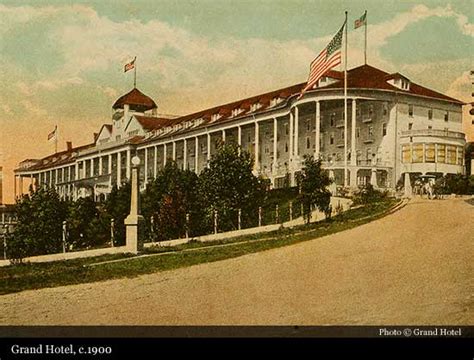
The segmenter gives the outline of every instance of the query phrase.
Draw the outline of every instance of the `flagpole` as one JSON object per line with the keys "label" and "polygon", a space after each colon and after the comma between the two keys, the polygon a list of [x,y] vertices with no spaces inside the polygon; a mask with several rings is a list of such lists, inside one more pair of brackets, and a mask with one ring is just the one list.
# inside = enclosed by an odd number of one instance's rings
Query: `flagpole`
{"label": "flagpole", "polygon": [[344,55],[345,53],[344,68],[344,187],[346,188],[348,185],[348,179],[347,156],[347,121],[348,118],[347,113],[347,21],[348,13],[349,12],[345,11],[345,48]]}
{"label": "flagpole", "polygon": [[134,88],[136,88],[136,69],[137,67],[136,62],[136,58],[135,56],[134,63]]}
{"label": "flagpole", "polygon": [[367,20],[367,10],[365,10],[365,38],[364,55],[364,62],[366,66],[367,64]]}

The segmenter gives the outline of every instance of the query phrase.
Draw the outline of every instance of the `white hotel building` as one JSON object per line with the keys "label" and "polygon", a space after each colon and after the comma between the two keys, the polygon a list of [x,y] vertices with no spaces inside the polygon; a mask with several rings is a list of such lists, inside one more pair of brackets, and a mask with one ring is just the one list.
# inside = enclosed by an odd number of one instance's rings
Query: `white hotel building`
{"label": "white hotel building", "polygon": [[178,117],[158,115],[157,106],[152,99],[135,89],[119,98],[113,106],[112,123],[103,125],[92,144],[74,148],[68,143],[67,150],[39,159],[23,160],[15,171],[15,196],[26,191],[23,180],[36,186],[54,186],[61,196],[75,198],[93,194],[97,197],[107,196],[114,185],[120,186],[131,177],[131,159],[135,154],[140,157],[140,173],[142,189],[170,159],[176,161],[179,166],[200,173],[216,150],[221,141],[238,144],[255,157],[255,172],[270,179],[274,187],[282,187],[288,175],[293,185],[296,172],[301,171],[303,155],[319,157],[338,185],[344,185],[344,150],[347,149],[347,186],[354,187],[370,182],[377,188],[394,190],[406,173],[419,175],[432,174],[463,173],[465,135],[462,131],[462,102],[414,83],[399,73],[389,74],[366,64],[348,71],[348,92],[347,143],[345,147],[343,72],[331,71],[310,91],[298,99],[304,83]]}

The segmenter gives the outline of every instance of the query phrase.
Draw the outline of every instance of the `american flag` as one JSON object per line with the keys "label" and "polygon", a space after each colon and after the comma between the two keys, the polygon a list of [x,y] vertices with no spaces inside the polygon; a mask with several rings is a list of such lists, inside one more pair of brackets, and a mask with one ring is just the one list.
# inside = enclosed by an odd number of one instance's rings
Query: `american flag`
{"label": "american flag", "polygon": [[307,90],[312,88],[317,82],[325,73],[341,63],[341,54],[342,40],[344,27],[346,24],[345,22],[344,24],[325,49],[323,49],[320,53],[312,62],[310,66],[310,72],[306,87],[304,88],[299,97],[300,99]]}
{"label": "american flag", "polygon": [[55,140],[56,140],[57,130],[57,126],[55,126],[54,130],[48,134],[48,141]]}
{"label": "american flag", "polygon": [[367,15],[367,12],[365,12],[360,18],[355,21],[354,25],[354,29],[356,29],[363,25],[366,25],[367,23],[367,18],[366,20]]}
{"label": "american flag", "polygon": [[135,68],[135,64],[136,56],[131,62],[127,63],[124,67],[124,72],[126,72]]}

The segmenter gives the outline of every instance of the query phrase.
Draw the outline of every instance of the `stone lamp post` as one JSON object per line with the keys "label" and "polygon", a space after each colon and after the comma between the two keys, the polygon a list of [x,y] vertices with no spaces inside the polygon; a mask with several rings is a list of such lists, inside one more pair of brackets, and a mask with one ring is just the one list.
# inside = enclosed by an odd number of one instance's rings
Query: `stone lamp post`
{"label": "stone lamp post", "polygon": [[137,254],[143,248],[143,244],[139,238],[139,233],[140,225],[144,219],[142,215],[140,215],[139,192],[139,171],[140,159],[135,155],[131,160],[132,164],[131,185],[131,197],[130,212],[125,220],[126,232],[126,244],[127,250],[131,253]]}

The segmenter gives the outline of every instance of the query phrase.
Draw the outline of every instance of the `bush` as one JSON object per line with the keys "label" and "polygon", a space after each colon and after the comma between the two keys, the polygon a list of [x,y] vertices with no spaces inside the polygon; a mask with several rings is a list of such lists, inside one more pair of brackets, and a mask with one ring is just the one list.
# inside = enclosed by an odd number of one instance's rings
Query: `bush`
{"label": "bush", "polygon": [[61,200],[53,188],[47,189],[41,188],[36,191],[30,189],[30,193],[18,198],[15,207],[18,221],[14,232],[10,237],[8,244],[8,258],[22,262],[23,257],[55,253],[62,251],[62,224],[67,215],[67,204]]}
{"label": "bush", "polygon": [[110,238],[110,219],[102,208],[94,201],[92,197],[87,197],[85,198],[80,198],[74,202],[70,202],[68,212],[67,221],[67,229],[68,233],[67,242],[68,246],[72,246],[74,249],[96,247],[105,244]]}
{"label": "bush", "polygon": [[214,211],[217,210],[218,214],[218,226],[219,230],[224,231],[234,230],[238,228],[238,211],[241,210],[241,219],[243,227],[254,226],[258,223],[258,207],[262,205],[265,199],[268,186],[268,181],[256,176],[252,173],[254,161],[248,152],[240,151],[237,146],[223,144],[219,149],[218,153],[212,157],[208,167],[203,170],[199,177],[199,191],[202,201],[202,205],[201,209],[207,218],[207,224],[213,224]]}
{"label": "bush", "polygon": [[449,194],[466,195],[470,195],[474,194],[474,175],[467,176],[469,175],[453,174],[448,174],[436,180],[434,187],[435,194]]}
{"label": "bush", "polygon": [[364,205],[381,201],[385,200],[388,196],[387,191],[381,191],[374,189],[373,185],[369,183],[362,187],[356,192],[354,193],[352,201],[354,205]]}

